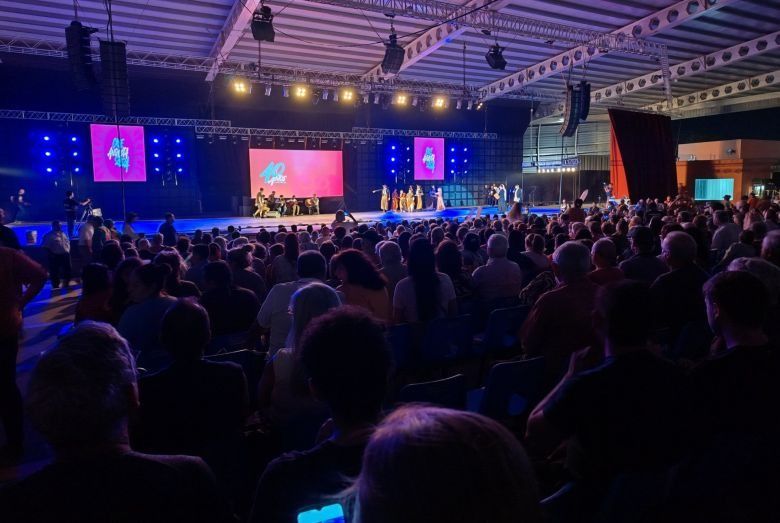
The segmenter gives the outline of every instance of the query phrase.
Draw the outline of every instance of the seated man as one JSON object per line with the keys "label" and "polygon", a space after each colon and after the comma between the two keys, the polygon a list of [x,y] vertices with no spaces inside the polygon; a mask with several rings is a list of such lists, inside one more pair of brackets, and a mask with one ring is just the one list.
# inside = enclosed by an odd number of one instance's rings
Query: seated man
{"label": "seated man", "polygon": [[598,285],[603,285],[624,279],[624,273],[616,266],[617,252],[615,244],[611,239],[601,238],[595,242],[592,248],[592,259],[596,269],[592,271],[588,274],[588,278],[594,283]]}
{"label": "seated man", "polygon": [[579,507],[587,512],[597,507],[611,481],[619,474],[663,469],[679,457],[686,438],[682,430],[684,417],[684,377],[678,368],[655,355],[647,348],[652,322],[648,320],[654,310],[646,283],[623,281],[600,287],[593,309],[593,326],[604,347],[605,362],[591,370],[580,372],[581,354],[573,354],[568,372],[557,386],[532,412],[527,426],[527,443],[534,453],[545,455],[568,439],[567,468],[574,480],[585,506]]}
{"label": "seated man", "polygon": [[30,379],[27,402],[31,420],[54,450],[54,462],[28,478],[0,489],[0,520],[9,522],[114,521],[180,521],[227,522],[235,520],[226,503],[218,494],[214,478],[208,467],[198,458],[187,456],[153,455],[140,454],[130,448],[128,433],[128,418],[138,407],[134,359],[126,341],[109,325],[85,321],[59,340],[54,348],[42,355]]}
{"label": "seated man", "polygon": [[204,286],[205,290],[199,303],[208,311],[213,337],[241,333],[248,331],[253,324],[255,315],[260,308],[259,300],[252,291],[238,287],[233,284],[232,274],[227,262],[221,261],[210,262],[204,269]]}
{"label": "seated man", "polygon": [[486,265],[476,268],[473,273],[473,284],[475,295],[483,304],[489,304],[504,300],[517,299],[522,288],[523,276],[521,269],[516,263],[507,259],[508,239],[502,234],[492,234],[487,243],[487,249],[489,258]]}
{"label": "seated man", "polygon": [[330,503],[327,499],[350,485],[349,479],[359,474],[364,449],[375,425],[379,420],[392,359],[382,326],[361,308],[345,307],[333,310],[315,319],[307,330],[301,343],[301,360],[312,394],[328,405],[332,414],[330,433],[324,441],[308,451],[285,454],[269,464],[259,482],[249,522],[266,522],[296,521],[296,514],[304,508]]}
{"label": "seated man", "polygon": [[631,228],[628,234],[632,255],[631,257],[621,262],[618,267],[624,274],[626,278],[652,284],[658,276],[665,273],[669,270],[668,266],[655,255],[655,238],[652,231],[649,227],[641,226]]}
{"label": "seated man", "polygon": [[214,470],[220,479],[225,479],[225,469],[238,459],[234,451],[241,441],[244,421],[249,410],[246,378],[240,366],[229,362],[213,362],[203,359],[204,351],[211,337],[209,318],[206,310],[195,302],[181,299],[163,315],[160,337],[164,348],[171,353],[173,362],[170,366],[139,381],[140,419],[137,430],[133,432],[133,442],[142,450],[154,453],[186,454],[202,457]]}

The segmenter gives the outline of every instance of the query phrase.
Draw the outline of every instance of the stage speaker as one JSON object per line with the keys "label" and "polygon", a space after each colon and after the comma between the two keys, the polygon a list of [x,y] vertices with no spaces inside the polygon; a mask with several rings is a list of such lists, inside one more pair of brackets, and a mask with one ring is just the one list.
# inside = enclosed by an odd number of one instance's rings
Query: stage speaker
{"label": "stage speaker", "polygon": [[397,35],[394,33],[390,35],[389,42],[385,44],[385,53],[381,65],[382,71],[386,74],[396,74],[399,72],[404,60],[405,53],[404,48],[397,43]]}
{"label": "stage speaker", "polygon": [[591,84],[583,80],[580,83],[579,97],[580,99],[580,115],[579,117],[580,121],[586,121],[589,115],[590,104],[591,90]]}
{"label": "stage speaker", "polygon": [[129,92],[126,51],[126,44],[121,42],[100,41],[100,51],[102,74],[102,96],[104,112],[108,116],[126,117],[130,115]]}
{"label": "stage speaker", "polygon": [[92,33],[97,32],[97,29],[85,27],[78,21],[74,21],[65,29],[67,54],[71,75],[77,90],[81,91],[90,89],[96,85],[96,80],[93,68],[93,64],[91,52],[90,37]]}
{"label": "stage speaker", "polygon": [[567,89],[566,102],[564,112],[564,120],[559,131],[562,136],[566,137],[570,137],[574,135],[580,120],[581,99],[579,92],[579,87],[575,88],[574,86],[569,85]]}

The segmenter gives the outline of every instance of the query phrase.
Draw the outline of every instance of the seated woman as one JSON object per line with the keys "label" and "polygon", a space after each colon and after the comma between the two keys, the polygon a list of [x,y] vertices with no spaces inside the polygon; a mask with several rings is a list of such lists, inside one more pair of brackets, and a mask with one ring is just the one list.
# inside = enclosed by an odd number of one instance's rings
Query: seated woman
{"label": "seated woman", "polygon": [[449,276],[436,271],[434,251],[430,243],[424,238],[418,238],[411,243],[408,261],[408,268],[409,276],[401,280],[396,287],[394,294],[393,307],[393,315],[395,323],[412,323],[429,321],[438,318],[455,316],[457,312],[457,305],[455,289]]}
{"label": "seated woman", "polygon": [[397,409],[380,424],[371,438],[364,454],[362,470],[353,488],[357,499],[355,519],[364,523],[448,523],[452,522],[535,523],[541,521],[538,490],[532,467],[524,449],[513,435],[497,422],[474,413],[432,407],[410,406]]}
{"label": "seated woman", "polygon": [[435,255],[436,259],[436,267],[439,272],[450,277],[455,290],[455,295],[459,302],[473,297],[473,283],[470,274],[464,271],[462,254],[455,242],[451,240],[445,240],[438,245]]}
{"label": "seated woman", "polygon": [[389,295],[386,286],[386,278],[374,265],[364,253],[355,249],[348,249],[340,252],[333,257],[331,263],[331,272],[342,284],[336,289],[344,294],[346,304],[358,306],[365,308],[378,320],[387,322],[391,320]]}
{"label": "seated woman", "polygon": [[107,323],[115,323],[116,319],[112,312],[109,302],[111,298],[112,290],[110,271],[105,265],[98,263],[89,263],[82,270],[82,295],[77,303],[76,307],[74,323],[78,323],[85,320],[89,320]]}
{"label": "seated woman", "polygon": [[140,258],[136,257],[131,257],[125,259],[119,264],[114,272],[113,279],[113,288],[109,304],[114,318],[117,322],[127,308],[132,304],[129,293],[129,279],[133,271],[144,264]]}
{"label": "seated woman", "polygon": [[196,284],[190,281],[181,279],[182,269],[184,265],[181,257],[178,251],[171,249],[159,252],[153,262],[158,265],[163,264],[170,266],[171,271],[166,281],[165,288],[166,293],[170,296],[181,298],[192,297],[199,298],[201,293]]}
{"label": "seated woman", "polygon": [[341,301],[337,293],[325,284],[311,283],[296,291],[291,298],[292,324],[285,347],[277,351],[265,369],[258,388],[258,404],[261,409],[265,409],[277,429],[286,449],[306,449],[312,446],[321,425],[328,416],[326,407],[311,396],[306,378],[303,372],[298,352],[304,330],[313,319],[340,305]]}

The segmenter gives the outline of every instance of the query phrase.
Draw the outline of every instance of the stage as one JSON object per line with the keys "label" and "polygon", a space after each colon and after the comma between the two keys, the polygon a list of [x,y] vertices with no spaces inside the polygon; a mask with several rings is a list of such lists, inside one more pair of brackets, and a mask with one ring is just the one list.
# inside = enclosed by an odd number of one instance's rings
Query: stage
{"label": "stage", "polygon": [[[288,216],[277,218],[230,217],[219,216],[176,219],[175,226],[178,232],[191,234],[198,229],[208,233],[216,226],[223,232],[231,225],[239,229],[245,234],[253,234],[262,228],[276,229],[280,226],[290,227],[292,225],[297,225],[302,228],[310,224],[317,228],[323,224],[330,225],[334,219],[333,214]],[[475,217],[478,207],[454,207],[443,211],[425,210],[412,213],[380,212],[358,212],[352,213],[359,223],[375,223],[381,221],[399,222],[403,220],[414,221],[439,218],[464,220],[468,217]],[[50,230],[50,222],[11,223],[7,226],[13,229],[22,245],[32,245],[28,240],[28,233],[35,231],[38,240],[34,243],[39,245],[44,234]],[[162,217],[158,220],[137,220],[134,225],[136,232],[148,235],[155,234],[162,221]],[[559,213],[559,207],[555,206],[530,207],[529,212],[539,215],[549,215]],[[482,217],[487,214],[494,215],[498,213],[497,207],[482,207],[481,212]],[[115,221],[115,228],[121,232],[123,221]],[[52,219],[60,219],[65,229],[64,217],[56,217]]]}

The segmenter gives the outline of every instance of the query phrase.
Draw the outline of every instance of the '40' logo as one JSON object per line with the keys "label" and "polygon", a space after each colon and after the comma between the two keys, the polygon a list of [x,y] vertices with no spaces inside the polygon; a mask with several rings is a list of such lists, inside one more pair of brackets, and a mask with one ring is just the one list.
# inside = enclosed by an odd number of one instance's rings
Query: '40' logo
{"label": "'40' logo", "polygon": [[272,161],[268,165],[260,174],[266,184],[271,186],[278,183],[286,183],[286,177],[284,174],[286,166],[283,162],[276,163]]}
{"label": "'40' logo", "polygon": [[432,147],[426,147],[426,150],[422,160],[426,167],[432,171],[436,170],[435,169],[435,154]]}

